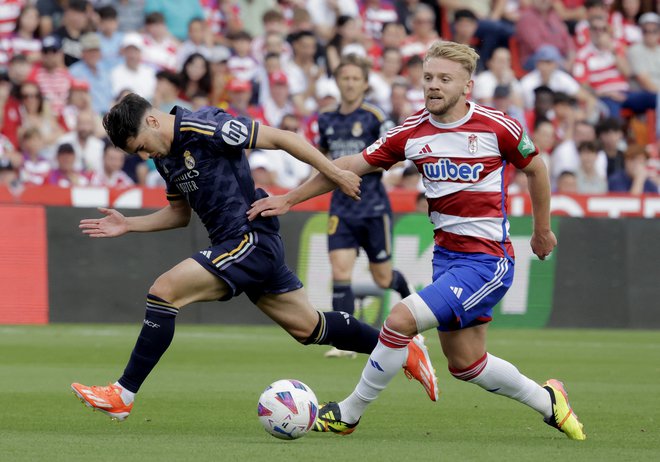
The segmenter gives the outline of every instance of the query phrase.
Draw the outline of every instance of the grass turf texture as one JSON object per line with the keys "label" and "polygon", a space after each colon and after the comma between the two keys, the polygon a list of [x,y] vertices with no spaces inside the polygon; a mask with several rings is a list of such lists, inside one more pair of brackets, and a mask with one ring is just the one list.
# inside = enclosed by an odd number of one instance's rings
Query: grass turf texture
{"label": "grass turf texture", "polygon": [[353,389],[366,359],[323,359],[324,347],[301,347],[277,327],[179,326],[172,346],[142,388],[130,419],[120,424],[81,405],[69,390],[69,383],[105,384],[118,378],[137,336],[139,326],[97,325],[56,325],[40,327],[0,326],[0,461],[119,461],[123,460],[232,461],[285,461],[298,460],[363,461],[433,460],[526,461],[635,461],[658,460],[660,452],[660,362],[660,333],[639,331],[509,330],[490,329],[489,351],[516,364],[527,375],[540,382],[553,376],[565,381],[574,408],[585,425],[588,441],[576,443],[543,423],[537,413],[517,403],[456,380],[449,375],[434,332],[426,333],[443,392],[438,403],[431,403],[420,386],[400,374],[368,410],[356,432],[348,437],[311,433],[298,441],[284,442],[271,437],[261,427],[256,414],[257,397],[270,382],[282,378],[298,378],[312,387],[320,400],[341,399]]}

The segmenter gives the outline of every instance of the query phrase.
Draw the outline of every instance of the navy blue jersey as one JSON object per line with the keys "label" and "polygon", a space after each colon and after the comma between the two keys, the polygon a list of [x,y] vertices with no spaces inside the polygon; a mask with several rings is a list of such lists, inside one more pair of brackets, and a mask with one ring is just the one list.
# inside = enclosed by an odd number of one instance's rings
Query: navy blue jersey
{"label": "navy blue jersey", "polygon": [[174,136],[169,155],[155,160],[156,167],[166,182],[168,201],[186,200],[202,221],[214,246],[227,239],[235,238],[253,230],[275,233],[280,228],[277,219],[259,217],[252,222],[248,221],[246,213],[255,199],[265,197],[266,193],[260,189],[256,191],[244,149],[255,147],[259,124],[251,119],[240,117],[236,118],[217,108],[207,107],[194,113],[176,106],[171,113],[175,115]]}
{"label": "navy blue jersey", "polygon": [[[345,156],[359,153],[385,134],[393,125],[379,108],[364,102],[358,109],[349,114],[342,114],[337,110],[326,112],[319,114],[318,123],[320,137],[319,145],[322,150],[327,151],[333,160]],[[363,176],[361,186],[361,201],[355,201],[339,190],[333,192],[330,209],[330,214],[348,218],[360,218],[381,216],[385,213],[391,213],[391,208],[387,194],[381,180],[382,172],[375,172]]]}

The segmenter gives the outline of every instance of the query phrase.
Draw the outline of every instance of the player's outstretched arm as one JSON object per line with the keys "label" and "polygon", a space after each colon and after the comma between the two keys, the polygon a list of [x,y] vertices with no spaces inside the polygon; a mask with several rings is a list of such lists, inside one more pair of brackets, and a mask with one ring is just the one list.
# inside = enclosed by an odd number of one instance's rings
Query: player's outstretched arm
{"label": "player's outstretched arm", "polygon": [[523,170],[528,179],[528,186],[532,203],[534,231],[530,242],[533,252],[543,261],[552,251],[557,244],[557,240],[551,228],[550,221],[550,199],[551,195],[549,177],[547,169],[542,159],[537,155]]}
{"label": "player's outstretched arm", "polygon": [[[287,212],[292,206],[335,189],[336,185],[323,175],[317,174],[301,185],[284,195],[278,196],[271,196],[257,201],[253,203],[251,209],[247,212],[249,220],[253,220],[258,216],[264,217],[281,215]],[[331,162],[343,170],[352,172],[360,176],[377,170],[378,168],[372,166],[366,162],[361,154],[348,155]]]}
{"label": "player's outstretched arm", "polygon": [[99,211],[105,216],[100,218],[82,219],[79,226],[83,233],[94,238],[118,237],[129,232],[146,232],[170,229],[186,226],[189,222],[191,214],[191,210],[186,201],[172,202],[167,206],[151,214],[142,216],[130,217],[126,217],[115,209],[99,208]]}
{"label": "player's outstretched arm", "polygon": [[334,187],[339,187],[342,192],[355,200],[359,200],[360,186],[361,178],[354,173],[340,168],[334,163],[300,136],[292,132],[281,130],[263,125],[261,125],[257,136],[256,147],[262,149],[281,149],[300,160],[314,167],[334,184]]}

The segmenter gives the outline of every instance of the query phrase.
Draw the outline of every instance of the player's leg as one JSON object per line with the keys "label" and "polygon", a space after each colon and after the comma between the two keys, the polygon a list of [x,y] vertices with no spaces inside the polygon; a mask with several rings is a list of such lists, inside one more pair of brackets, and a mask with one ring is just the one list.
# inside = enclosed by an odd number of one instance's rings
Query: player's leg
{"label": "player's leg", "polygon": [[380,287],[394,290],[399,293],[399,294],[402,299],[407,297],[411,292],[408,282],[402,273],[392,267],[391,260],[388,260],[384,262],[369,262],[369,268],[375,283]]}
{"label": "player's leg", "polygon": [[114,385],[102,387],[96,386],[90,387],[76,383],[72,384],[73,391],[89,406],[102,411],[119,420],[124,420],[131,411],[134,397],[142,384],[169,346],[174,335],[176,314],[180,308],[197,301],[216,300],[225,296],[230,289],[225,282],[208,272],[193,259],[186,259],[159,277],[150,288],[146,305],[146,312],[141,331],[123,374]]}
{"label": "player's leg", "polygon": [[333,286],[332,303],[333,311],[353,314],[355,309],[355,298],[351,284],[353,270],[357,255],[357,250],[354,248],[340,248],[329,251],[329,257],[332,273],[332,282]]}

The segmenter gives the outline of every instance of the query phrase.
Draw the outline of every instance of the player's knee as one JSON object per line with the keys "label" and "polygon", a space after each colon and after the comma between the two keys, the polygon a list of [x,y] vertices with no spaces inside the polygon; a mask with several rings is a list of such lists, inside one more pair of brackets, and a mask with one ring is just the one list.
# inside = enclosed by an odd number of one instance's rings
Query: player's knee
{"label": "player's knee", "polygon": [[397,303],[392,310],[385,322],[387,324],[388,328],[403,335],[409,336],[411,337],[417,334],[417,326],[415,320],[407,306],[401,303]]}
{"label": "player's knee", "polygon": [[387,274],[374,273],[373,276],[374,281],[378,287],[385,289],[390,287],[390,286],[392,282],[392,277],[391,272]]}
{"label": "player's knee", "polygon": [[149,289],[149,293],[169,302],[170,303],[175,304],[176,300],[176,295],[172,289],[171,284],[168,284],[165,276],[161,276],[157,278]]}

